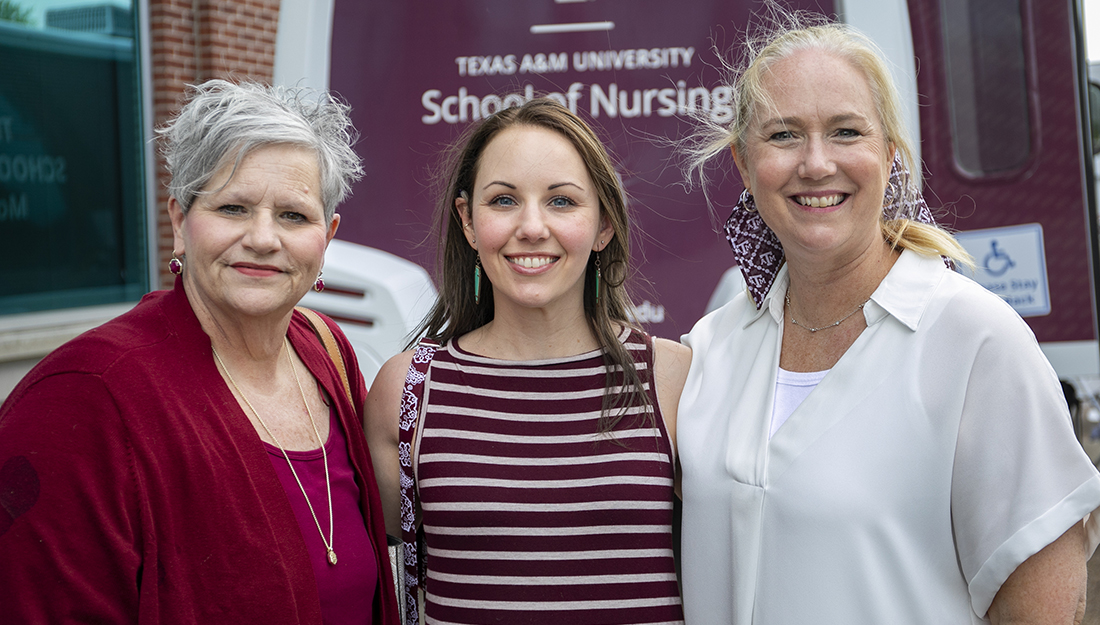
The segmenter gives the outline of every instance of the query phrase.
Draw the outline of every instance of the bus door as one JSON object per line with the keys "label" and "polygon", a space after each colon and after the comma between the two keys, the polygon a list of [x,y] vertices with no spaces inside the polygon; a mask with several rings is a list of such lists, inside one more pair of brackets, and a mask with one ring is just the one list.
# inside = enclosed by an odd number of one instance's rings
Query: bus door
{"label": "bus door", "polygon": [[1087,134],[1087,92],[1079,7],[1074,0],[908,0],[916,60],[921,144],[926,194],[932,207],[945,206],[946,225],[957,229],[959,238],[978,264],[971,276],[1007,301],[1026,319],[1061,378],[1084,378],[1100,374],[1096,298],[1096,230],[1090,138]]}

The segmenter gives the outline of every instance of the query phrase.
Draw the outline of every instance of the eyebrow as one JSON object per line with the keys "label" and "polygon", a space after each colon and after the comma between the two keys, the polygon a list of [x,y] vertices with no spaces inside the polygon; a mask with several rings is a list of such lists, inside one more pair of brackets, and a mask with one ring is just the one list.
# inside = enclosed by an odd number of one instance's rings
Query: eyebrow
{"label": "eyebrow", "polygon": [[[572,186],[582,191],[585,189],[576,183],[566,181],[552,184],[548,186],[548,190],[553,190],[565,186]],[[514,185],[503,181],[491,181],[483,187],[483,190],[495,185],[499,185],[514,190],[518,187]]]}
{"label": "eyebrow", "polygon": [[553,184],[548,187],[548,190],[554,190],[561,187],[566,186],[572,186],[576,188],[581,191],[584,191],[583,187],[575,183],[571,182],[562,182]]}
{"label": "eyebrow", "polygon": [[[853,121],[868,123],[868,118],[863,115],[855,113],[843,113],[831,117],[826,120],[827,125],[833,125]],[[801,124],[800,118],[794,117],[787,117],[785,118],[774,118],[767,120],[761,124],[762,128],[774,125],[787,126],[796,126]]]}

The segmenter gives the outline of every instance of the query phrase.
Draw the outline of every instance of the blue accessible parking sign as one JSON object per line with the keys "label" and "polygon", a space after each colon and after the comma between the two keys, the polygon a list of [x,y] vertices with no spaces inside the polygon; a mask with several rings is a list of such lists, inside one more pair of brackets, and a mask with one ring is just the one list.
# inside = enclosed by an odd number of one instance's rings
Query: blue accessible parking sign
{"label": "blue accessible parking sign", "polygon": [[960,232],[955,237],[973,257],[976,265],[974,271],[960,266],[961,272],[1004,299],[1023,317],[1048,315],[1051,309],[1047,275],[1042,226],[1036,223],[1013,226]]}

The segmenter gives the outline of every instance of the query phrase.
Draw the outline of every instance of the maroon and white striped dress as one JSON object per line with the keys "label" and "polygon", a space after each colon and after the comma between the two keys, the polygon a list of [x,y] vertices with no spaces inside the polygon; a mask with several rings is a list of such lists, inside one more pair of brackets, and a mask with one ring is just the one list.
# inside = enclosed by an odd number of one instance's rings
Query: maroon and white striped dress
{"label": "maroon and white striped dress", "polygon": [[[683,616],[672,551],[673,459],[652,382],[653,351],[648,336],[633,331],[622,339],[634,357],[649,398],[648,406],[632,406],[611,434],[597,434],[606,380],[601,351],[571,357],[531,362],[500,361],[463,352],[453,341],[435,352],[425,381],[416,472],[427,553],[426,622],[450,624],[512,623],[599,624],[682,623]],[[650,425],[645,415],[653,415],[656,427]]]}

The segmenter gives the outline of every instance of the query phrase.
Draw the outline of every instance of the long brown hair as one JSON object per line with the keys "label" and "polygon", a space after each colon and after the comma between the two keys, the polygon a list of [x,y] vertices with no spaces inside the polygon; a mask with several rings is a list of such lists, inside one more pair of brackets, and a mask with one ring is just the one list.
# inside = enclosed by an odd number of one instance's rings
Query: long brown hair
{"label": "long brown hair", "polygon": [[[421,335],[443,344],[484,325],[494,318],[494,301],[491,286],[482,285],[479,304],[474,300],[474,267],[478,255],[463,235],[463,223],[454,201],[463,194],[472,195],[481,156],[488,145],[500,132],[515,126],[531,126],[552,130],[567,139],[578,152],[596,188],[602,217],[611,224],[615,235],[601,251],[591,253],[584,281],[584,315],[601,349],[608,374],[599,431],[608,432],[625,416],[627,407],[650,403],[632,356],[617,337],[622,327],[639,328],[632,318],[633,307],[625,286],[629,268],[629,221],[626,198],[611,158],[591,128],[570,110],[553,99],[537,97],[519,106],[502,110],[467,130],[448,155],[443,188],[437,204],[437,226],[439,241],[437,276],[439,296],[431,312],[415,332],[410,348]],[[601,269],[600,292],[597,299],[595,262],[598,257]]]}

